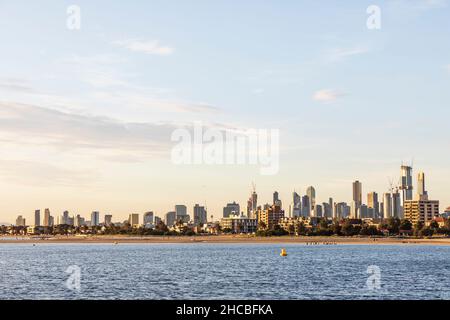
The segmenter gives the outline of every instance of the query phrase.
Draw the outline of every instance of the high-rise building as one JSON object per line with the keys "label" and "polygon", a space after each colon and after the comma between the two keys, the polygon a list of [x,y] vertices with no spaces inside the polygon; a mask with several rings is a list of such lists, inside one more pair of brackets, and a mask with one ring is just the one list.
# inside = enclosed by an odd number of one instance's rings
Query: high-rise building
{"label": "high-rise building", "polygon": [[301,216],[304,217],[309,217],[311,214],[311,206],[310,199],[308,195],[304,195],[302,198],[301,212]]}
{"label": "high-rise building", "polygon": [[41,225],[40,222],[41,221],[40,216],[40,210],[38,209],[39,210],[35,210],[34,220],[34,224],[35,226],[39,226]]}
{"label": "high-rise building", "polygon": [[175,208],[176,216],[176,220],[179,221],[185,222],[189,222],[190,217],[189,216],[187,213],[187,207],[184,205],[176,205]]}
{"label": "high-rise building", "polygon": [[153,224],[154,222],[154,213],[151,211],[144,213],[143,220],[143,224],[145,225],[149,224]]}
{"label": "high-rise building", "polygon": [[259,209],[257,214],[258,218],[258,228],[267,229],[271,230],[275,227],[284,216],[284,211],[280,209],[282,208],[274,205],[266,209]]}
{"label": "high-rise building", "polygon": [[310,203],[310,210],[313,210],[315,206],[316,202],[316,192],[314,187],[313,186],[309,186],[307,189],[306,193],[309,199]]}
{"label": "high-rise building", "polygon": [[401,195],[397,189],[392,193],[392,217],[393,217],[401,219],[403,218],[403,212],[402,199]]}
{"label": "high-rise building", "polygon": [[293,205],[292,216],[295,217],[301,216],[301,197],[298,193],[294,191],[293,194]]}
{"label": "high-rise building", "polygon": [[46,207],[44,214],[43,226],[48,227],[48,226],[52,226],[54,224],[51,224],[50,218],[51,218],[50,214],[50,210],[47,208]]}
{"label": "high-rise building", "polygon": [[111,226],[112,224],[112,215],[110,214],[106,214],[104,217],[104,225],[107,226]]}
{"label": "high-rise building", "polygon": [[223,209],[223,217],[225,218],[230,216],[231,215],[240,215],[240,206],[238,203],[234,202],[232,203],[228,203]]}
{"label": "high-rise building", "polygon": [[367,204],[368,208],[373,209],[373,214],[372,218],[378,218],[379,216],[379,207],[378,194],[375,192],[369,192],[367,196],[368,201]]}
{"label": "high-rise building", "polygon": [[68,211],[64,211],[62,216],[61,219],[60,224],[67,225],[69,224],[69,213]]}
{"label": "high-rise building", "polygon": [[439,201],[435,200],[406,200],[404,204],[404,215],[405,219],[409,220],[414,226],[419,222],[424,223],[432,221],[434,218],[439,217]]}
{"label": "high-rise building", "polygon": [[362,183],[358,181],[354,181],[356,182],[353,182],[353,195],[352,199],[357,205],[361,205],[362,203]]}
{"label": "high-rise building", "polygon": [[100,223],[100,213],[97,211],[93,211],[91,214],[91,226],[98,226]]}
{"label": "high-rise building", "polygon": [[155,216],[154,219],[154,224],[157,225],[161,223],[162,221],[162,220],[159,216]]}
{"label": "high-rise building", "polygon": [[204,207],[197,204],[195,204],[194,209],[194,224],[197,225],[201,225],[207,223],[207,212]]}
{"label": "high-rise building", "polygon": [[316,217],[323,217],[323,209],[322,205],[318,204],[316,204],[313,210],[315,218]]}
{"label": "high-rise building", "polygon": [[401,204],[402,207],[404,203],[404,201],[413,199],[413,195],[412,174],[412,166],[402,165],[401,168],[401,184],[399,188],[400,192]]}
{"label": "high-rise building", "polygon": [[49,221],[49,225],[47,225],[51,227],[55,225],[54,221],[54,217],[50,215],[48,221]]}
{"label": "high-rise building", "polygon": [[387,219],[388,218],[393,217],[392,202],[392,194],[390,193],[384,193],[383,206],[384,207],[383,211],[383,218]]}
{"label": "high-rise building", "polygon": [[20,215],[19,215],[16,220],[16,226],[22,226],[22,227],[26,226],[26,219],[22,217],[24,216]]}
{"label": "high-rise building", "polygon": [[275,191],[273,194],[273,204],[277,204],[276,203],[279,199],[279,195],[278,191]]}
{"label": "high-rise building", "polygon": [[129,215],[129,219],[128,220],[129,224],[133,227],[138,227],[140,226],[139,221],[139,214],[135,213],[133,213]]}
{"label": "high-rise building", "polygon": [[418,190],[417,192],[418,200],[428,200],[428,196],[425,185],[425,176],[424,172],[419,172],[418,177]]}
{"label": "high-rise building", "polygon": [[171,211],[171,212],[166,213],[165,218],[165,223],[167,227],[170,227],[174,225],[176,221],[176,213],[175,211]]}

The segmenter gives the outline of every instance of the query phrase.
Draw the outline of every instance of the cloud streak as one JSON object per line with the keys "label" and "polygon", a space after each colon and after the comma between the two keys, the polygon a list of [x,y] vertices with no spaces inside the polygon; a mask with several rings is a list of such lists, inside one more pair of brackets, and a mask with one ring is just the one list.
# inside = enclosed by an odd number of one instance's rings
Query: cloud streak
{"label": "cloud streak", "polygon": [[125,40],[114,41],[113,44],[120,47],[125,48],[133,52],[138,52],[153,55],[158,55],[165,56],[170,55],[174,52],[174,48],[160,45],[159,40],[153,40],[149,41],[137,39],[129,39]]}
{"label": "cloud streak", "polygon": [[335,90],[329,89],[323,89],[315,92],[313,96],[313,100],[320,102],[326,103],[330,103],[334,102],[339,98],[343,96],[344,96],[344,94]]}

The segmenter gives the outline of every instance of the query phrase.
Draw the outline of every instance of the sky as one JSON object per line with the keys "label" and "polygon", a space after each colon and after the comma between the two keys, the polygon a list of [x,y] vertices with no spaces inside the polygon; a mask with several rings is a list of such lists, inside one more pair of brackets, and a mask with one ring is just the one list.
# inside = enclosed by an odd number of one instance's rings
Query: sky
{"label": "sky", "polygon": [[[32,222],[34,210],[50,208],[52,215],[60,215],[65,210],[88,217],[91,211],[112,214],[115,221],[125,220],[130,213],[152,211],[161,218],[177,204],[186,204],[191,215],[195,203],[208,206],[208,214],[220,219],[225,203],[238,201],[243,211],[254,181],[261,205],[272,200],[272,191],[277,190],[286,209],[292,200],[292,190],[304,194],[309,185],[315,186],[318,200],[351,201],[351,181],[361,180],[364,194],[371,191],[387,192],[390,179],[398,180],[401,162],[414,164],[414,181],[418,171],[425,171],[429,196],[441,202],[441,211],[450,205],[448,186],[450,179],[450,135],[448,123],[450,112],[450,1],[443,0],[339,1],[264,0],[230,1],[221,0],[165,1],[49,1],[0,0],[0,196],[0,222],[12,222],[20,214]],[[209,128],[243,130],[247,128],[279,130],[279,171],[274,175],[261,175],[259,165],[174,164],[170,156],[174,145],[171,136],[175,129],[199,123]],[[380,29],[369,29],[367,8],[373,4],[380,8]],[[80,29],[68,28],[68,20],[74,17],[70,5],[80,8]]]}

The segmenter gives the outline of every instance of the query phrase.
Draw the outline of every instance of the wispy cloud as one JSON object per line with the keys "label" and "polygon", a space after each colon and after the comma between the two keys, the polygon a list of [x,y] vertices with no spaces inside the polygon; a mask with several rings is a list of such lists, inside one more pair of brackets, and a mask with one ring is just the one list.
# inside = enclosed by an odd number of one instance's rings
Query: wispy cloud
{"label": "wispy cloud", "polygon": [[354,46],[356,47],[344,48],[336,48],[330,51],[328,55],[330,61],[339,61],[349,57],[364,54],[369,52],[369,48],[362,46]]}
{"label": "wispy cloud", "polygon": [[339,98],[343,96],[344,94],[335,90],[331,89],[323,89],[315,92],[313,96],[313,100],[320,102],[326,103],[330,103],[335,101]]}
{"label": "wispy cloud", "polygon": [[[92,170],[77,170],[65,168],[47,163],[24,160],[0,160],[0,175],[2,179],[10,183],[30,186],[45,187],[52,185],[71,187],[87,186],[88,185],[95,181],[98,175]],[[45,184],[41,183],[46,180]]]}
{"label": "wispy cloud", "polygon": [[65,112],[37,106],[13,103],[0,103],[0,132],[4,141],[10,141],[10,143],[22,145],[32,144],[52,147],[65,150],[74,149],[90,149],[89,153],[96,153],[92,150],[100,151],[104,150],[128,153],[139,152],[140,157],[146,157],[161,153],[166,150],[170,144],[170,138],[171,132],[178,127],[172,124],[150,123],[137,123],[125,122],[106,117],[101,117],[90,115]]}
{"label": "wispy cloud", "polygon": [[31,93],[34,91],[31,87],[28,83],[28,82],[22,79],[13,79],[9,78],[9,79],[0,80],[0,89],[2,89],[10,91],[15,91],[25,93]]}
{"label": "wispy cloud", "polygon": [[174,48],[160,45],[158,40],[153,40],[149,41],[137,39],[128,39],[124,40],[114,41],[113,44],[127,49],[134,52],[139,52],[147,54],[160,55],[164,56],[172,54],[174,52]]}

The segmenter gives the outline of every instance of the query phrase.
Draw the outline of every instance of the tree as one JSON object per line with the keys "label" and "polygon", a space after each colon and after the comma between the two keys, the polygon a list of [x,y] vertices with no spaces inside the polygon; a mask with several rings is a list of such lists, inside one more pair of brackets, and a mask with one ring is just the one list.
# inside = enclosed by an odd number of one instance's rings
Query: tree
{"label": "tree", "polygon": [[439,229],[439,225],[437,221],[435,220],[433,220],[430,224],[430,225],[429,227],[434,230],[435,230]]}
{"label": "tree", "polygon": [[400,230],[412,230],[412,226],[413,227],[411,222],[407,219],[402,219],[400,225]]}
{"label": "tree", "polygon": [[351,236],[353,235],[355,231],[353,225],[351,224],[349,220],[346,220],[342,226],[341,229],[342,234],[345,236]]}
{"label": "tree", "polygon": [[399,218],[390,217],[387,221],[387,228],[390,234],[399,234],[400,224],[401,223]]}

